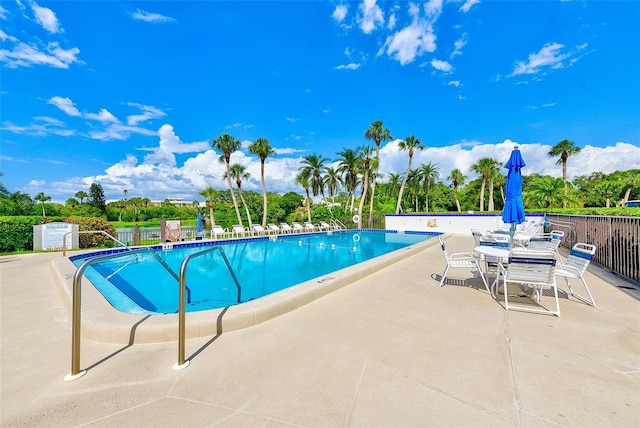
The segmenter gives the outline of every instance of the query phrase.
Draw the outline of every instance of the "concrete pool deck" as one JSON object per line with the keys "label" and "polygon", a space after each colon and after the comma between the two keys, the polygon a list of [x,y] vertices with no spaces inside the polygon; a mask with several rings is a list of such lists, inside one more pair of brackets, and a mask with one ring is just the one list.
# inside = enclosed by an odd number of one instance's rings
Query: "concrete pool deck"
{"label": "concrete pool deck", "polygon": [[[631,284],[592,265],[586,276],[598,307],[594,308],[568,296],[563,282],[559,282],[562,317],[508,311],[488,295],[480,281],[463,270],[454,270],[445,288],[437,287],[445,262],[438,245],[428,245],[394,263],[304,305],[250,327],[187,340],[188,369],[173,371],[177,356],[176,342],[119,344],[82,338],[81,368],[89,370],[85,376],[69,383],[62,380],[70,370],[71,320],[68,305],[56,284],[51,261],[63,257],[59,252],[0,257],[1,337],[0,426],[275,426],[378,426],[399,427],[422,426],[640,426],[640,294]],[[467,251],[474,245],[471,236],[448,236],[448,251]]]}

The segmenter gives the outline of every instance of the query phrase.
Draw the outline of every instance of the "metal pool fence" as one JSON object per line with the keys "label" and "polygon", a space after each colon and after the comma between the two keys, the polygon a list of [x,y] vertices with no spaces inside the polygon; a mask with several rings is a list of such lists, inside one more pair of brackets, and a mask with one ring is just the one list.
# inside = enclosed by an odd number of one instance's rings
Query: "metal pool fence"
{"label": "metal pool fence", "polygon": [[593,261],[613,272],[640,283],[640,217],[562,215],[552,214],[547,216],[550,228],[565,231],[565,238],[560,246],[570,249],[575,243],[580,242],[595,245],[596,251]]}

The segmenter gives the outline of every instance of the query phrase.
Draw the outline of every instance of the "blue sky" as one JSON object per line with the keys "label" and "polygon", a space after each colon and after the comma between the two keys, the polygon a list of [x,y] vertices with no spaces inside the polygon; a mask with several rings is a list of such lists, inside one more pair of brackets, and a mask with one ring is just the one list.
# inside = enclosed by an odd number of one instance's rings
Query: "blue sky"
{"label": "blue sky", "polygon": [[[427,148],[414,154],[413,167],[430,162],[438,164],[443,181],[456,167],[475,180],[469,166],[486,156],[505,162],[517,142],[527,163],[524,174],[539,173],[561,177],[561,168],[546,154],[559,140],[570,139],[583,150],[569,159],[568,177],[640,167],[640,1],[431,1],[427,2],[337,1],[49,1],[0,1],[0,127],[2,183],[11,191],[42,192],[61,203],[95,181],[103,186],[107,199],[139,196],[162,200],[168,197],[201,200],[197,193],[209,185],[225,189],[224,168],[209,141],[226,132],[247,144],[258,137],[268,138],[278,154],[266,162],[267,190],[276,192],[303,191],[293,182],[302,156],[318,153],[334,161],[339,151],[368,144],[362,134],[374,120],[382,120],[396,140],[382,145],[380,173],[405,172],[409,154],[398,149],[398,141],[413,133]],[[243,163],[252,177],[242,188],[260,191],[259,161],[244,148],[232,155],[232,163]]]}

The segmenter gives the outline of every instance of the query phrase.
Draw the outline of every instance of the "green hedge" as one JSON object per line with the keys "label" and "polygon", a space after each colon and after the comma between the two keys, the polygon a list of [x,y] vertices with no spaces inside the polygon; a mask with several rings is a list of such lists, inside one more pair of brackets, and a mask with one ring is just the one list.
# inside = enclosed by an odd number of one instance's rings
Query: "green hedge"
{"label": "green hedge", "polygon": [[[103,218],[99,217],[57,217],[53,216],[49,217],[35,216],[0,216],[0,253],[31,251],[33,250],[33,227],[41,224],[55,222],[64,222],[78,224],[80,231],[101,230],[106,232],[115,237],[116,233],[115,228]],[[79,234],[79,242],[80,248],[106,247],[112,247],[115,242],[103,234]]]}

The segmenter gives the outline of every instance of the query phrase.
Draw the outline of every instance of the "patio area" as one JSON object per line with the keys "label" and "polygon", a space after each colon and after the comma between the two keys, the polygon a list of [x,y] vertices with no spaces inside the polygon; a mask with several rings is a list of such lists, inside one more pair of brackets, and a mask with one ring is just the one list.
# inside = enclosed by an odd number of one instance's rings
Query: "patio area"
{"label": "patio area", "polygon": [[[63,379],[70,371],[71,317],[54,279],[50,261],[63,256],[57,252],[0,257],[1,337],[1,384],[0,421],[1,427],[48,426],[142,426],[317,427],[519,426],[640,427],[640,292],[634,285],[591,264],[585,275],[598,307],[591,307],[567,295],[563,279],[559,281],[561,318],[506,310],[487,293],[481,280],[461,270],[452,271],[445,287],[437,287],[446,262],[435,239],[432,246],[297,309],[251,327],[186,341],[186,354],[191,366],[178,372],[171,369],[177,358],[176,342],[122,345],[82,339],[81,367],[89,370],[84,377],[67,383]],[[448,235],[446,241],[449,252],[469,251],[475,246],[472,236]]]}

